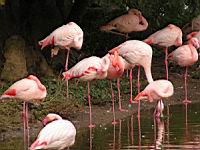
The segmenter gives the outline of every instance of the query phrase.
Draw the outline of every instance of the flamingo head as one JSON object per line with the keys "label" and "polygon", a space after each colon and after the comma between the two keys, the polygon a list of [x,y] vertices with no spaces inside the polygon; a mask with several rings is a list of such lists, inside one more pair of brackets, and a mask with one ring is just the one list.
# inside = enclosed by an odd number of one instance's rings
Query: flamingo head
{"label": "flamingo head", "polygon": [[148,95],[146,93],[142,92],[141,92],[133,99],[136,101],[148,99]]}
{"label": "flamingo head", "polygon": [[83,33],[81,32],[82,33],[78,33],[73,40],[73,44],[74,46],[73,47],[78,50],[80,50],[82,48],[83,40]]}
{"label": "flamingo head", "polygon": [[44,118],[42,122],[45,127],[48,123],[49,123],[56,120],[62,120],[62,117],[56,114],[52,113],[49,114]]}
{"label": "flamingo head", "polygon": [[197,38],[191,38],[189,42],[190,42],[197,50],[200,46],[199,42]]}

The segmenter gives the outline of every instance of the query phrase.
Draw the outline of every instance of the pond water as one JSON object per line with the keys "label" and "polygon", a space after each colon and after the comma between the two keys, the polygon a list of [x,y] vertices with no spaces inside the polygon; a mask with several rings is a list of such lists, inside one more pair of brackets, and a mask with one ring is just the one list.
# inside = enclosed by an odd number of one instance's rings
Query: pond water
{"label": "pond water", "polygon": [[[95,128],[91,129],[88,128],[78,131],[76,139],[75,145],[70,148],[70,150],[119,150],[131,150],[136,149],[140,150],[149,149],[171,149],[175,150],[177,149],[186,150],[190,149],[195,150],[200,149],[200,104],[191,104],[187,106],[187,112],[185,105],[179,105],[166,107],[165,114],[169,115],[163,120],[158,119],[154,120],[152,114],[153,110],[151,111],[141,113],[140,124],[138,127],[138,119],[136,115],[133,115],[123,120],[119,120],[117,125],[108,124],[107,126],[102,126],[100,125]],[[3,140],[0,141],[0,150],[23,150],[23,140],[20,136],[20,138]],[[34,138],[32,136],[32,141]]]}

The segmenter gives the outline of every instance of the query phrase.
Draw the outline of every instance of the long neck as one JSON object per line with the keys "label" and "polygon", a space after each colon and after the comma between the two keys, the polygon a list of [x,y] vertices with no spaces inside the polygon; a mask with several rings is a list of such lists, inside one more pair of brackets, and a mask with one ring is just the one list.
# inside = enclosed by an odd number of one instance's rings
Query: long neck
{"label": "long neck", "polygon": [[153,79],[151,71],[151,65],[147,65],[143,67],[145,68],[144,69],[146,77],[149,83],[153,82]]}

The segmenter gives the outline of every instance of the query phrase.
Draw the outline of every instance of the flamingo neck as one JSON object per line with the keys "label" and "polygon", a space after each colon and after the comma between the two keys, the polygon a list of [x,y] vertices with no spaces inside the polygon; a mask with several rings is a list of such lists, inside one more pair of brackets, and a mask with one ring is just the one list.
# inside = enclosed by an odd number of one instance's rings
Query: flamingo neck
{"label": "flamingo neck", "polygon": [[151,69],[151,65],[149,66],[145,66],[144,69],[145,73],[148,83],[150,83],[154,81],[152,76]]}

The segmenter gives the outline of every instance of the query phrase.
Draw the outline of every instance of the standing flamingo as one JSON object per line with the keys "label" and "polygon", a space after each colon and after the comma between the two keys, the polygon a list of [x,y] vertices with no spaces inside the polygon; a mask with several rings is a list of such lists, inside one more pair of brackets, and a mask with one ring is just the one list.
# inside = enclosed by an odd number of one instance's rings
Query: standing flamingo
{"label": "standing flamingo", "polygon": [[[51,51],[51,57],[54,57],[52,56],[57,55],[59,48],[67,50],[67,55],[66,59],[65,68],[66,72],[68,70],[68,66],[69,52],[71,47],[72,47],[79,50],[81,49],[83,41],[83,32],[81,28],[76,24],[77,23],[72,22],[67,23],[67,24],[60,27],[55,30],[48,36],[44,39],[40,41],[39,40],[39,45],[43,46],[40,48],[42,49],[48,45],[52,45],[55,46]],[[67,89],[67,98],[68,96],[68,82],[66,83]]]}
{"label": "standing flamingo", "polygon": [[[110,64],[107,71],[107,76],[106,78],[111,80],[113,79],[117,79],[118,92],[119,104],[119,111],[122,111],[121,101],[120,88],[120,82],[119,78],[123,75],[125,66],[124,59],[120,56],[119,56],[117,52],[114,52],[114,54],[108,54],[103,57],[104,59],[105,57],[109,58],[110,62]],[[116,124],[117,122],[115,120],[115,114],[114,97],[114,92],[112,86],[112,81],[110,81],[111,87],[112,104],[113,116],[113,120],[112,124]]]}
{"label": "standing flamingo", "polygon": [[187,95],[187,76],[188,66],[190,66],[194,64],[194,63],[198,61],[198,53],[196,49],[198,49],[200,47],[199,42],[197,38],[192,38],[189,40],[189,44],[185,45],[182,46],[178,48],[171,53],[170,53],[168,57],[169,57],[169,59],[173,60],[179,65],[183,67],[186,67],[184,78],[185,82],[185,100],[184,98],[183,103],[192,103],[190,102],[192,101],[188,100]]}
{"label": "standing flamingo", "polygon": [[[47,94],[46,88],[40,81],[37,77],[33,75],[29,75],[28,77],[20,80],[16,82],[12,85],[1,95],[0,99],[9,98],[13,98],[20,99],[24,101],[23,106],[23,112],[24,134],[24,142],[26,141],[26,137],[27,135],[28,143],[29,146],[29,133],[28,116],[28,102],[30,102],[32,100],[40,100],[45,98]],[[26,132],[27,130],[27,134],[26,136]]]}
{"label": "standing flamingo", "polygon": [[[135,32],[143,31],[147,29],[148,25],[148,23],[145,18],[144,18],[139,10],[135,9],[130,9],[127,14],[120,16],[111,21],[107,24],[101,27],[100,28],[101,31],[109,32],[125,36],[127,40],[128,36],[128,33]],[[115,32],[111,30],[119,31],[117,32]],[[123,34],[124,32],[125,34],[125,35]]]}
{"label": "standing flamingo", "polygon": [[75,143],[76,132],[76,128],[75,127],[70,121],[62,119],[63,118],[56,114],[48,114],[43,121],[43,122],[45,126],[40,132],[37,138],[33,143],[30,148],[30,150],[45,149],[57,149],[61,150],[67,147],[69,148],[71,146]]}
{"label": "standing flamingo", "polygon": [[151,35],[146,39],[143,41],[150,45],[154,44],[160,46],[165,47],[165,60],[166,76],[167,81],[168,79],[168,60],[167,62],[168,54],[168,47],[170,47],[174,45],[177,46],[181,46],[182,44],[182,32],[180,28],[172,24],[169,24],[168,26],[156,32]]}
{"label": "standing flamingo", "polygon": [[92,123],[92,113],[91,108],[90,91],[90,82],[91,80],[100,79],[105,79],[107,76],[107,72],[110,62],[109,58],[105,57],[106,58],[101,58],[94,56],[90,56],[92,57],[86,58],[84,59],[79,62],[73,67],[67,71],[63,73],[63,75],[66,79],[67,80],[74,79],[72,78],[77,78],[80,80],[84,81],[88,81],[88,100],[90,111],[90,121],[89,128],[94,127],[94,125]]}
{"label": "standing flamingo", "polygon": [[[157,117],[162,115],[162,110],[163,112],[164,107],[163,103],[161,99],[163,98],[167,98],[173,95],[174,91],[174,89],[173,85],[170,81],[166,80],[157,80],[148,84],[145,89],[141,92],[135,97],[135,101],[139,101],[142,100],[147,99],[150,101],[148,102],[153,102],[154,100],[158,100],[158,103],[156,108],[154,112],[156,112],[153,114]],[[138,113],[140,112],[139,110]]]}

